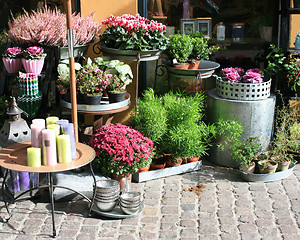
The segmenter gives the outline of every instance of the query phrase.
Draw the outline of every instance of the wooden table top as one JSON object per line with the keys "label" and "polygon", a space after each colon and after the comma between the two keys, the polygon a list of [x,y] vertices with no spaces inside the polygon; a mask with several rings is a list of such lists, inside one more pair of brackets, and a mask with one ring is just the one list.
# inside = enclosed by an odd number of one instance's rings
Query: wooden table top
{"label": "wooden table top", "polygon": [[18,143],[7,147],[0,150],[0,166],[11,170],[27,172],[45,173],[54,172],[58,172],[75,169],[86,165],[92,161],[95,157],[95,152],[93,148],[85,144],[81,143],[76,143],[76,150],[77,154],[76,158],[71,161],[73,162],[67,163],[58,163],[53,166],[46,166],[42,165],[41,167],[31,167],[27,166],[27,148],[31,146],[31,142],[25,142],[23,143]]}

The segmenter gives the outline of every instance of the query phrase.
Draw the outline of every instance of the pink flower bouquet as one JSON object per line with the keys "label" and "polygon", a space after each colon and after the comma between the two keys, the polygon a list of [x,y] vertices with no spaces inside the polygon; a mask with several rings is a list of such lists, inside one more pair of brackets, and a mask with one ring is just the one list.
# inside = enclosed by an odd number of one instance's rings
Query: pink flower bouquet
{"label": "pink flower bouquet", "polygon": [[234,67],[228,67],[230,68],[226,68],[222,69],[223,80],[226,81],[233,83],[239,83],[237,82],[248,83],[259,83],[263,82],[263,75],[260,70],[256,68],[252,69],[250,69],[245,72],[243,68],[238,67],[232,68]]}
{"label": "pink flower bouquet", "polygon": [[138,14],[135,15],[125,14],[121,16],[116,16],[110,15],[107,19],[102,21],[102,24],[107,25],[107,27],[103,34],[100,38],[100,43],[110,48],[120,49],[141,50],[139,51],[152,50],[165,50],[168,42],[166,35],[166,26],[153,20],[150,21],[149,19],[142,17]]}
{"label": "pink flower bouquet", "polygon": [[138,171],[138,168],[150,165],[153,154],[154,148],[152,140],[146,137],[140,132],[125,125],[118,123],[116,124],[104,125],[99,129],[96,132],[92,137],[90,144],[96,151],[96,157],[93,163],[95,168],[108,175],[114,174],[117,175],[127,173],[134,173]]}

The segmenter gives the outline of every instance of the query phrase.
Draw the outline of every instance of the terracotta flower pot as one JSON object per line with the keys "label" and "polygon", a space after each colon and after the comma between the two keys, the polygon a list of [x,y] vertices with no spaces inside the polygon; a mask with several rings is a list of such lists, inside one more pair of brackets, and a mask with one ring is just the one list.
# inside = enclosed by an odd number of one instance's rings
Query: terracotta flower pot
{"label": "terracotta flower pot", "polygon": [[195,60],[197,61],[194,61],[190,63],[189,64],[188,69],[195,70],[197,70],[198,69],[200,64],[200,60]]}
{"label": "terracotta flower pot", "polygon": [[258,161],[258,164],[259,172],[263,174],[275,173],[275,172],[277,168],[278,164],[279,163],[272,161],[260,160],[262,161]]}
{"label": "terracotta flower pot", "polygon": [[187,158],[187,163],[194,162],[195,162],[199,161],[200,157],[199,156],[197,157]]}
{"label": "terracotta flower pot", "polygon": [[22,59],[22,62],[26,72],[28,73],[32,73],[39,74],[41,73],[44,65],[44,59],[34,60],[32,60]]}
{"label": "terracotta flower pot", "polygon": [[146,172],[150,170],[150,164],[149,166],[143,167],[139,167],[139,169],[138,173]]}
{"label": "terracotta flower pot", "polygon": [[278,171],[283,171],[288,169],[291,162],[292,161],[281,161],[283,162],[278,162],[277,172]]}
{"label": "terracotta flower pot", "polygon": [[254,161],[246,165],[241,165],[240,169],[244,172],[247,173],[254,173],[255,167],[256,165]]}
{"label": "terracotta flower pot", "polygon": [[21,58],[11,59],[6,58],[2,58],[3,62],[4,65],[8,73],[15,73],[19,72],[22,68],[22,62]]}
{"label": "terracotta flower pot", "polygon": [[166,165],[166,162],[162,163],[152,163],[150,166],[150,170],[153,170],[164,169]]}
{"label": "terracotta flower pot", "polygon": [[118,175],[112,174],[111,178],[117,181],[119,181],[120,185],[120,190],[123,190],[124,188],[125,182],[124,184],[124,180],[123,182],[124,178],[129,178],[129,187],[131,187],[132,175],[133,174],[127,173],[126,174],[122,174]]}
{"label": "terracotta flower pot", "polygon": [[175,67],[173,68],[182,69],[188,69],[189,67],[189,63],[176,63],[172,65]]}

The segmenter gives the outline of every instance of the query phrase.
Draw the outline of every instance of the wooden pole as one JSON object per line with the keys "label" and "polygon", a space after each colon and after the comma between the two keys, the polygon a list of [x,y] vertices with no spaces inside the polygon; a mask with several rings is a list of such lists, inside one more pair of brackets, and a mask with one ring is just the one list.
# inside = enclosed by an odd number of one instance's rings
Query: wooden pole
{"label": "wooden pole", "polygon": [[71,106],[72,121],[74,125],[74,131],[75,141],[78,142],[78,129],[77,108],[76,87],[75,72],[75,68],[73,52],[73,42],[72,21],[72,7],[71,0],[66,0],[67,22],[68,40],[69,60],[70,83]]}

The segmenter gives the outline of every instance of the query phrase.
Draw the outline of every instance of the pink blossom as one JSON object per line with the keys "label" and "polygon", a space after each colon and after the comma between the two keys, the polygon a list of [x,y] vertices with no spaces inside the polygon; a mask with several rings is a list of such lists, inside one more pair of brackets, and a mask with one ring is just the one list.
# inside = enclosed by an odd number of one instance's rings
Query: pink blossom
{"label": "pink blossom", "polygon": [[234,72],[226,74],[225,79],[226,80],[233,83],[236,82],[240,80],[240,75],[238,73]]}
{"label": "pink blossom", "polygon": [[222,69],[222,73],[225,75],[229,73],[233,73],[237,71],[232,67],[228,68],[226,68]]}
{"label": "pink blossom", "polygon": [[23,53],[21,48],[19,47],[11,47],[13,48],[8,48],[5,50],[5,54],[13,55],[14,56],[21,55]]}

